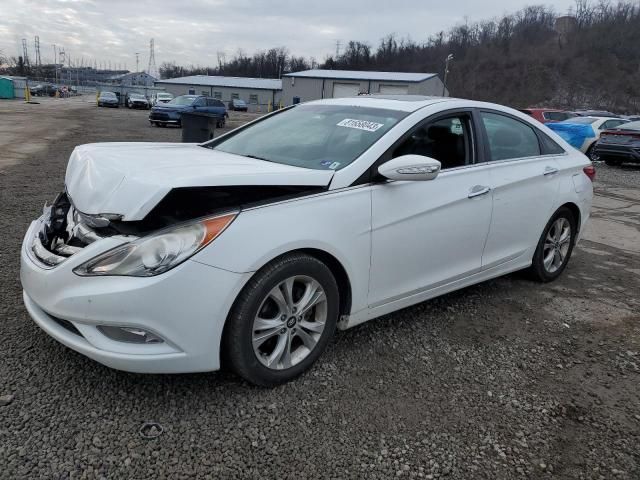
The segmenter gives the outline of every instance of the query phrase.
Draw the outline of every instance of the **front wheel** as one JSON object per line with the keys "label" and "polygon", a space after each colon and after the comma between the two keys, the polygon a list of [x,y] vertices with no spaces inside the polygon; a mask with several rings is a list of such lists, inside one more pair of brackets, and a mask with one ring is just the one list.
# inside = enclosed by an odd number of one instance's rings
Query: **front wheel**
{"label": "front wheel", "polygon": [[577,220],[569,208],[562,207],[554,214],[547,224],[538,243],[529,272],[534,279],[541,282],[549,282],[554,280],[560,276],[566,267],[572,253],[575,243],[575,239],[577,231]]}
{"label": "front wheel", "polygon": [[224,358],[234,372],[253,384],[261,386],[274,386],[291,380],[309,368],[323,352],[335,330],[339,313],[339,293],[336,281],[330,269],[316,258],[305,254],[292,254],[275,260],[257,272],[238,297],[226,324],[223,339]]}

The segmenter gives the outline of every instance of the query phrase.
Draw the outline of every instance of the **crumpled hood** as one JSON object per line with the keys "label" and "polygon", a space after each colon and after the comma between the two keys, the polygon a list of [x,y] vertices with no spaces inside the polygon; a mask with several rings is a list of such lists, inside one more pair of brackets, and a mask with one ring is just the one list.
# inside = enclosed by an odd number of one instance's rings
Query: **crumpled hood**
{"label": "crumpled hood", "polygon": [[307,169],[259,160],[213,150],[193,144],[175,143],[100,143],[82,145],[75,148],[69,160],[65,180],[67,192],[74,205],[80,212],[93,215],[106,214],[121,215],[123,220],[142,220],[173,188],[188,187],[257,185],[266,186],[282,185],[301,186],[328,186],[333,176],[334,171]]}

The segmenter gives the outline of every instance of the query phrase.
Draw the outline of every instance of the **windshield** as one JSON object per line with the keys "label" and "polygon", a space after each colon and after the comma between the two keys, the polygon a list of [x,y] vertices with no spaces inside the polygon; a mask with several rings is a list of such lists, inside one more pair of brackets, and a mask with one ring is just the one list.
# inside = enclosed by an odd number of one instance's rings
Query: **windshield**
{"label": "windshield", "polygon": [[236,99],[234,99],[233,102],[234,104],[239,105],[245,105],[245,101]]}
{"label": "windshield", "polygon": [[157,96],[158,98],[162,98],[164,99],[168,98],[169,99],[173,98],[171,94],[165,93],[158,93]]}
{"label": "windshield", "polygon": [[189,95],[182,95],[184,96],[179,96],[172,99],[168,104],[173,105],[187,106],[192,104],[198,97],[197,96]]}
{"label": "windshield", "polygon": [[572,118],[568,119],[561,123],[582,124],[592,124],[598,120],[596,118],[586,117],[575,117],[577,118]]}
{"label": "windshield", "polygon": [[139,94],[130,94],[129,97],[135,99],[144,99],[145,97],[143,95]]}
{"label": "windshield", "polygon": [[115,93],[109,92],[103,92],[99,95],[102,97],[110,98],[114,98],[116,97]]}
{"label": "windshield", "polygon": [[301,105],[276,114],[229,136],[204,144],[209,148],[229,153],[290,165],[319,170],[338,170],[350,164],[379,139],[408,113],[399,111],[340,105]]}

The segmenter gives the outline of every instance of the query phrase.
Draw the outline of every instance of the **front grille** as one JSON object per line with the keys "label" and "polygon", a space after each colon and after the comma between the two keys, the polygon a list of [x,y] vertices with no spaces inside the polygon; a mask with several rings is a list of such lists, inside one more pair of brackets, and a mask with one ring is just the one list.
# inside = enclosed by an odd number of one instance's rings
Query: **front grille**
{"label": "front grille", "polygon": [[67,320],[61,319],[56,317],[50,316],[57,324],[64,328],[68,331],[78,336],[83,337],[83,336],[79,330],[77,329],[73,323]]}
{"label": "front grille", "polygon": [[[37,259],[46,266],[53,267],[62,263],[69,257],[80,251],[86,246],[101,238],[93,229],[86,224],[82,217],[68,201],[67,197],[63,195],[57,199],[51,207],[45,207],[41,223],[41,227],[32,240],[31,250]],[[109,222],[103,219],[95,219],[98,221]]]}
{"label": "front grille", "polygon": [[153,120],[169,120],[169,118],[168,114],[164,113],[153,112],[150,114],[150,118]]}

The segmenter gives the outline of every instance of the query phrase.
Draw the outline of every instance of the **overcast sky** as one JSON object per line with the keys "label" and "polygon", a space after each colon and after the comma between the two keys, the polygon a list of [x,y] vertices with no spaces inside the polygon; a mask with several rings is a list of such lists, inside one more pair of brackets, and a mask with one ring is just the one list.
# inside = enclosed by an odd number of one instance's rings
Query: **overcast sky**
{"label": "overcast sky", "polygon": [[520,0],[324,0],[312,1],[302,0],[2,0],[0,11],[0,50],[11,57],[22,53],[21,38],[27,38],[30,58],[34,56],[34,36],[39,35],[42,62],[53,62],[53,44],[63,47],[73,61],[78,60],[119,63],[131,70],[135,70],[136,52],[140,52],[140,69],[147,68],[150,38],[155,38],[155,56],[158,67],[163,61],[174,61],[179,64],[216,65],[216,52],[223,51],[229,57],[241,49],[248,54],[275,46],[287,46],[292,54],[323,60],[336,49],[336,41],[361,40],[376,45],[381,37],[391,33],[421,41],[433,34],[464,22],[491,18],[533,4],[552,4],[558,13],[566,13],[575,0],[534,1]]}

